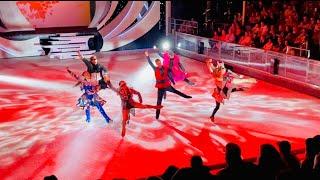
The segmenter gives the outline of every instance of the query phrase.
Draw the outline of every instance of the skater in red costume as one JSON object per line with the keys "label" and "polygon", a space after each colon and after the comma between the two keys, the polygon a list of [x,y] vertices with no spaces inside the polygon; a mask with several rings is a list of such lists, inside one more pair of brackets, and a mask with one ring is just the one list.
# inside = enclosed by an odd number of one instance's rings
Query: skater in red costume
{"label": "skater in red costume", "polygon": [[[161,109],[162,107],[161,105],[155,106],[146,104],[142,104],[142,97],[140,93],[134,89],[127,86],[126,82],[122,80],[122,81],[119,82],[119,87],[120,88],[116,89],[112,87],[112,91],[113,90],[119,95],[121,99],[122,109],[122,117],[123,115],[122,122],[122,131],[121,136],[124,137],[126,132],[126,124],[130,123],[129,122],[130,116],[130,112],[136,108],[145,109],[149,108],[156,109]],[[139,99],[139,102],[134,101],[133,96],[133,95],[137,95]]]}
{"label": "skater in red costume", "polygon": [[216,66],[213,64],[212,59],[208,59],[210,60],[206,60],[206,64],[215,81],[215,86],[214,91],[211,95],[215,98],[216,104],[216,105],[210,117],[211,121],[214,122],[216,112],[219,110],[221,102],[222,103],[224,103],[224,99],[229,99],[231,92],[239,91],[243,91],[243,88],[235,88],[232,82],[234,78],[240,78],[240,76],[230,70],[227,70],[224,65],[224,63],[217,62]]}

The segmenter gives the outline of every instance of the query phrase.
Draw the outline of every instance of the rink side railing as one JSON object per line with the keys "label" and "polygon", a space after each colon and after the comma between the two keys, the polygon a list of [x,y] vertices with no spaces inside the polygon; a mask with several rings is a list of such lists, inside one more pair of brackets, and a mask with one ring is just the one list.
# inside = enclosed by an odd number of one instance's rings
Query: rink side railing
{"label": "rink side railing", "polygon": [[169,28],[171,33],[174,32],[178,32],[190,34],[197,35],[198,33],[198,23],[197,21],[185,20],[173,18],[170,18]]}
{"label": "rink side railing", "polygon": [[[175,46],[179,52],[181,50],[190,53],[188,54],[198,55],[204,58],[210,58],[223,61],[232,64],[248,67],[271,74],[308,84],[313,85],[318,88],[320,85],[320,61],[310,59],[296,56],[293,56],[281,53],[250,47],[244,46],[237,44],[229,43],[211,39],[192,35],[178,32],[174,32],[175,41]],[[274,66],[278,67],[278,71],[274,73]]]}

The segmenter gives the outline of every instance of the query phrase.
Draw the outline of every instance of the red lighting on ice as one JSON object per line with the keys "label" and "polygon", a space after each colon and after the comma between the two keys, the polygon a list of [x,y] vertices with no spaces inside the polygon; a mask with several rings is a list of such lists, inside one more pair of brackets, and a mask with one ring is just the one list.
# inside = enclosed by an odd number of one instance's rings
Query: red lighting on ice
{"label": "red lighting on ice", "polygon": [[[12,59],[2,60],[0,70],[0,177],[11,179],[41,179],[47,175],[55,174],[59,179],[99,179],[126,178],[131,179],[161,174],[171,164],[180,167],[189,165],[189,160],[192,155],[197,154],[202,156],[206,164],[211,165],[224,162],[224,145],[228,142],[234,142],[240,144],[245,158],[257,156],[261,143],[275,144],[280,140],[287,140],[291,142],[294,150],[303,148],[305,138],[319,133],[320,125],[320,100],[316,98],[248,77],[235,83],[249,87],[247,91],[233,93],[230,98],[220,109],[216,115],[216,124],[212,123],[209,118],[214,107],[214,101],[211,96],[213,85],[213,81],[207,71],[204,63],[181,57],[182,61],[189,72],[193,72],[190,78],[197,86],[190,86],[183,82],[177,83],[176,88],[191,95],[192,99],[184,99],[168,93],[167,98],[163,103],[164,107],[161,112],[160,120],[155,120],[155,110],[136,110],[136,117],[132,116],[124,139],[121,138],[121,119],[120,98],[109,89],[100,91],[99,95],[108,101],[103,107],[108,115],[114,120],[113,124],[106,124],[97,110],[93,110],[91,123],[85,123],[85,112],[75,106],[77,99],[81,94],[79,87],[73,87],[75,81],[70,77],[65,69],[67,66],[79,73],[85,69],[85,65],[75,60],[54,61],[50,60],[25,61]],[[144,102],[150,104],[156,104],[156,90],[154,86],[153,70],[149,67],[143,53],[124,56],[114,56],[98,57],[99,61],[109,69],[112,83],[117,85],[120,80],[125,80],[128,84],[141,92]],[[156,55],[152,54],[150,59],[154,59]]]}

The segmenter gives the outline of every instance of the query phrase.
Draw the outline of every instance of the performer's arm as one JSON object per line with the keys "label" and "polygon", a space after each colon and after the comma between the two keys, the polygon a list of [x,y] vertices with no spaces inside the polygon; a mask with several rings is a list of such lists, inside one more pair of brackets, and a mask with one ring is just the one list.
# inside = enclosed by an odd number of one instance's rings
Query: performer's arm
{"label": "performer's arm", "polygon": [[211,74],[212,72],[213,74],[213,72],[215,68],[213,65],[212,60],[213,59],[210,59],[206,61],[206,64]]}
{"label": "performer's arm", "polygon": [[168,74],[169,79],[175,86],[175,82],[172,75],[172,71],[170,70],[169,69]]}
{"label": "performer's arm", "polygon": [[111,90],[115,92],[119,95],[119,90],[116,88],[110,83],[108,84]]}
{"label": "performer's arm", "polygon": [[108,81],[109,85],[111,85],[110,80],[109,74],[107,68],[100,64],[101,70],[100,69],[101,73],[101,74],[103,78],[106,83],[107,83]]}
{"label": "performer's arm", "polygon": [[78,53],[79,60],[82,60],[88,68],[92,65],[91,64],[90,61],[83,57],[81,53],[79,52],[81,51],[76,52]]}
{"label": "performer's arm", "polygon": [[79,49],[77,52],[79,59],[80,60],[84,59],[84,58],[81,53]]}
{"label": "performer's arm", "polygon": [[74,73],[67,67],[68,68],[66,68],[69,74],[76,79],[80,81],[80,77]]}
{"label": "performer's arm", "polygon": [[157,53],[161,58],[164,58],[163,54],[164,53],[159,50]]}
{"label": "performer's arm", "polygon": [[168,58],[170,59],[169,64],[169,69],[171,72],[173,65],[173,63],[174,59],[172,58]]}
{"label": "performer's arm", "polygon": [[142,97],[140,93],[141,92],[139,92],[132,88],[130,88],[130,89],[132,93],[137,95],[139,99],[139,102],[142,103],[143,102]]}
{"label": "performer's arm", "polygon": [[182,62],[177,63],[179,64],[180,69],[184,72],[185,72],[185,69],[181,63]]}
{"label": "performer's arm", "polygon": [[108,71],[106,67],[101,64],[100,63],[101,70],[103,74],[103,75],[108,74]]}
{"label": "performer's arm", "polygon": [[149,64],[152,68],[154,71],[156,69],[155,65],[151,62],[151,60],[147,51],[145,51],[145,54],[147,58]]}
{"label": "performer's arm", "polygon": [[241,78],[241,76],[237,74],[230,70],[227,71],[233,76],[237,78]]}
{"label": "performer's arm", "polygon": [[172,72],[173,62],[173,58],[170,58],[168,72],[168,76],[171,82],[175,85],[175,81],[174,81]]}
{"label": "performer's arm", "polygon": [[[222,83],[222,88],[225,87],[226,83],[227,83],[228,79],[227,80],[223,80]],[[222,90],[221,92],[223,92]]]}

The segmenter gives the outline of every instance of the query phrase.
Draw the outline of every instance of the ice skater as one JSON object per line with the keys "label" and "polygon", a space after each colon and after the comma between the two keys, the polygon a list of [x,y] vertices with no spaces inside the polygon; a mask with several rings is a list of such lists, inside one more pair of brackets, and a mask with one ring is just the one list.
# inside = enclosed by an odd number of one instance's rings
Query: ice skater
{"label": "ice skater", "polygon": [[[162,102],[162,100],[165,96],[167,91],[174,93],[182,97],[187,98],[192,98],[192,97],[181,92],[177,90],[173,87],[172,88],[171,83],[175,84],[174,80],[173,80],[171,72],[172,64],[171,62],[169,66],[170,67],[164,67],[162,64],[160,59],[157,59],[155,60],[156,66],[152,63],[148,53],[146,50],[145,54],[147,58],[149,64],[152,68],[154,71],[155,76],[156,80],[156,84],[155,87],[158,88],[157,99],[157,105],[160,106]],[[159,119],[160,113],[160,109],[157,109],[156,112],[156,119]]]}
{"label": "ice skater", "polygon": [[[116,90],[113,86],[112,88],[120,97],[121,98],[122,112],[122,129],[121,136],[124,137],[126,132],[126,125],[129,124],[130,116],[130,112],[131,112],[135,110],[133,109],[136,108],[145,109],[149,108],[156,109],[161,109],[162,107],[161,105],[153,106],[155,105],[142,104],[143,99],[142,98],[141,93],[130,87],[128,87],[126,82],[122,80],[122,81],[119,82],[119,88],[117,89]],[[136,102],[133,98],[134,95],[137,95],[139,99],[139,102]],[[133,116],[134,114],[134,112],[133,112]]]}
{"label": "ice skater", "polygon": [[86,117],[86,121],[89,123],[91,119],[90,111],[90,107],[96,107],[104,118],[108,124],[111,120],[112,121],[108,115],[107,115],[102,106],[107,102],[99,96],[98,92],[100,88],[96,81],[91,78],[91,74],[85,70],[82,74],[82,76],[79,76],[74,73],[68,68],[67,69],[67,70],[71,76],[78,80],[78,84],[80,84],[81,91],[85,91],[84,92],[78,100],[78,104],[77,104],[81,109],[85,109]]}
{"label": "ice skater", "polygon": [[[108,72],[107,68],[102,65],[103,64],[98,63],[97,57],[94,55],[90,57],[90,61],[82,56],[82,55],[79,50],[78,53],[77,51],[79,59],[83,61],[87,68],[87,70],[91,75],[92,78],[96,80],[99,84],[99,86],[101,89],[105,89],[112,86]],[[99,77],[100,75],[100,79]]]}
{"label": "ice skater", "polygon": [[164,51],[163,56],[162,54],[163,62],[163,66],[169,68],[169,67],[172,62],[172,66],[171,69],[174,82],[183,81],[189,84],[190,85],[195,85],[195,83],[191,81],[187,78],[187,73],[184,67],[180,61],[180,57],[175,53],[171,50],[167,51]]}
{"label": "ice skater", "polygon": [[217,62],[216,66],[213,64],[212,59],[208,59],[207,61],[206,59],[206,64],[215,81],[215,87],[213,92],[212,95],[215,99],[216,105],[210,117],[211,121],[214,122],[215,116],[215,115],[219,109],[221,103],[224,103],[224,99],[229,99],[232,92],[238,91],[242,91],[245,89],[235,87],[233,83],[232,82],[234,78],[240,78],[242,77],[238,75],[230,70],[225,68],[224,63]]}

